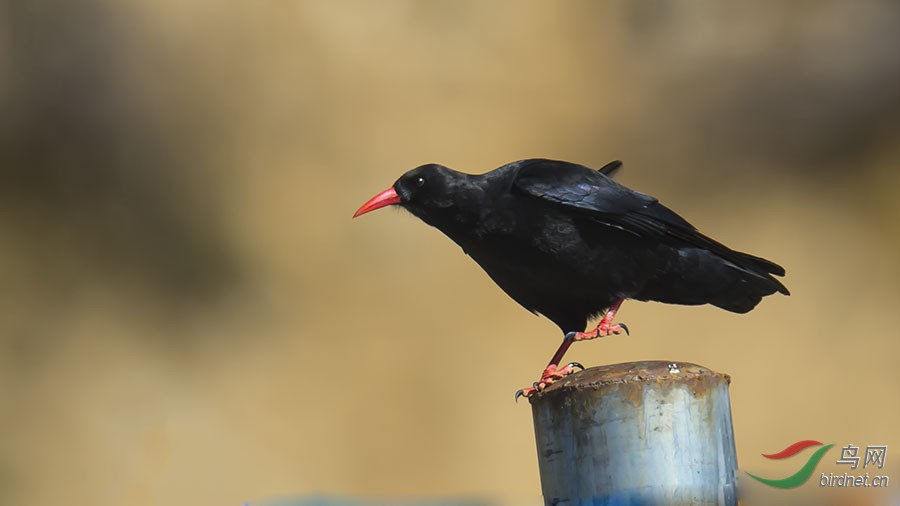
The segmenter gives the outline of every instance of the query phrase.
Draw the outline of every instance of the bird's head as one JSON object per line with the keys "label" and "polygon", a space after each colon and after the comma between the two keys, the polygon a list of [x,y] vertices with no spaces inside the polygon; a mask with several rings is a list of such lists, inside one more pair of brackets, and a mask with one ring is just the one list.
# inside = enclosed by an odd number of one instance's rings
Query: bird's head
{"label": "bird's head", "polygon": [[354,218],[374,210],[391,205],[398,205],[406,209],[430,225],[440,215],[454,207],[455,199],[459,185],[468,176],[437,164],[428,164],[420,166],[405,173],[388,189],[374,196],[361,206],[354,214]]}

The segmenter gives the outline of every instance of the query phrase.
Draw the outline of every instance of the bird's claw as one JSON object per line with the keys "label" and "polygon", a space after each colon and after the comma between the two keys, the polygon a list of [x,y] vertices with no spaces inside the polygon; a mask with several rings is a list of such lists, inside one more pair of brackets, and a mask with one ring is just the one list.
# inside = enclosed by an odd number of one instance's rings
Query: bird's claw
{"label": "bird's claw", "polygon": [[584,366],[577,362],[569,362],[565,367],[560,367],[551,364],[545,369],[540,380],[536,382],[530,387],[518,390],[515,394],[516,403],[520,397],[528,398],[536,393],[543,390],[556,381],[574,373],[578,370],[585,370]]}
{"label": "bird's claw", "polygon": [[566,334],[566,339],[571,339],[578,341],[589,340],[612,335],[619,335],[624,331],[626,335],[630,335],[629,328],[624,323],[610,324],[603,322],[601,322],[595,329],[589,332],[570,332]]}
{"label": "bird's claw", "polygon": [[534,382],[532,387],[520,389],[515,393],[515,401],[517,402],[520,397],[528,398],[529,397],[539,390],[539,382]]}

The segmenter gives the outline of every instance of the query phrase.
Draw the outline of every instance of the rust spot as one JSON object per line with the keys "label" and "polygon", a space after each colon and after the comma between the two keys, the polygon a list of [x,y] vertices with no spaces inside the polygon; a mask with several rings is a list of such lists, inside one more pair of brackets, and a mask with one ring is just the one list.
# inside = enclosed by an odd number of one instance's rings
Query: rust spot
{"label": "rust spot", "polygon": [[628,400],[635,408],[640,407],[643,403],[643,392],[642,388],[624,384],[618,387],[620,394],[624,398]]}
{"label": "rust spot", "polygon": [[[566,392],[588,389],[597,390],[604,390],[614,385],[630,390],[619,392],[625,395],[627,399],[637,405],[642,402],[642,385],[651,382],[661,385],[687,385],[694,397],[705,396],[713,388],[724,380],[726,384],[731,384],[729,376],[692,363],[667,360],[657,360],[625,363],[593,367],[559,380],[528,400],[533,404],[555,398],[565,402]],[[679,374],[673,374],[669,368],[670,363],[678,363]]]}

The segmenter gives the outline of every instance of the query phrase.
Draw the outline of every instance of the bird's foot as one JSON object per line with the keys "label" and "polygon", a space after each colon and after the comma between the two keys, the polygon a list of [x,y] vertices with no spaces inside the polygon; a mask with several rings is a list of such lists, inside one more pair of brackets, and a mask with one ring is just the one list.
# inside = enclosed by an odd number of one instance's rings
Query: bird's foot
{"label": "bird's foot", "polygon": [[532,387],[521,389],[515,393],[516,401],[520,397],[529,397],[540,391],[544,390],[548,386],[556,381],[574,373],[580,370],[585,370],[581,363],[573,362],[561,367],[551,363],[543,372],[540,380],[534,383]]}
{"label": "bird's foot", "polygon": [[624,323],[618,324],[613,324],[601,320],[597,327],[593,330],[588,332],[573,332],[569,334],[574,341],[580,341],[621,334],[624,331],[626,335],[630,335],[628,327]]}

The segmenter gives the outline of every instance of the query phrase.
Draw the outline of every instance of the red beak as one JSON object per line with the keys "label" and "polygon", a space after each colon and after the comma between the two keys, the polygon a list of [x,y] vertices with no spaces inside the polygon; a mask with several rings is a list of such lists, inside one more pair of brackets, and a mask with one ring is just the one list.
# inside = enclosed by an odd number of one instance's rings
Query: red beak
{"label": "red beak", "polygon": [[376,195],[365,203],[354,213],[353,218],[377,209],[390,205],[400,204],[400,198],[396,191],[392,187]]}

